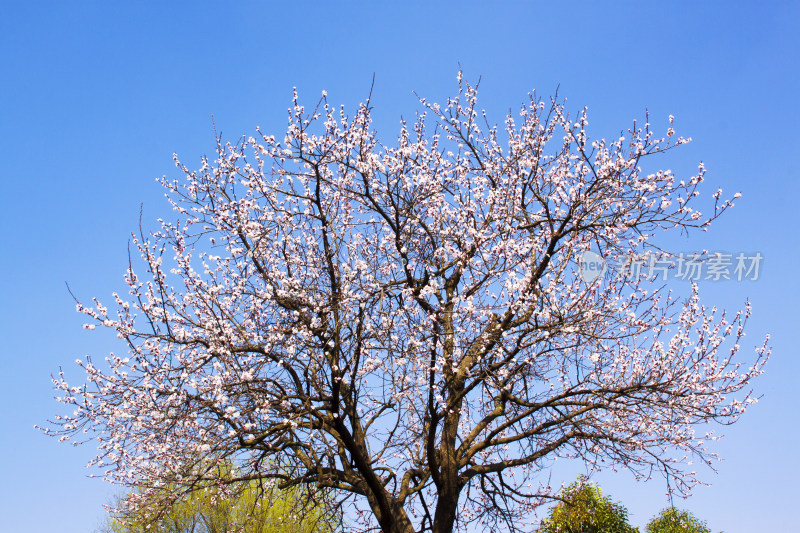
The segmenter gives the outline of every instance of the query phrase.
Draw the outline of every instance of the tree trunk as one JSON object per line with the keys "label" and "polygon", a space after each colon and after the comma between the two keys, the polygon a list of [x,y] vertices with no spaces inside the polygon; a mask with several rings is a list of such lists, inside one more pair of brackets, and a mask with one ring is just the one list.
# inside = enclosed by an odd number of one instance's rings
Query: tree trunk
{"label": "tree trunk", "polygon": [[457,506],[457,494],[455,498],[452,497],[444,498],[440,495],[438,500],[433,523],[432,533],[452,533],[455,522]]}

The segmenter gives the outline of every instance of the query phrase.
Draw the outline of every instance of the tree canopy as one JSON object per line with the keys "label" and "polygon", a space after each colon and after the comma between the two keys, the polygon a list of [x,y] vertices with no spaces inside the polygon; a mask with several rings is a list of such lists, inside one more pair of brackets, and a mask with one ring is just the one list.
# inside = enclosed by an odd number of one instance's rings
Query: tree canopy
{"label": "tree canopy", "polygon": [[584,478],[580,478],[562,491],[560,502],[550,509],[548,516],[542,523],[538,533],[638,533],[638,529],[628,524],[628,512],[624,505],[612,501],[610,497],[602,495],[602,490]]}
{"label": "tree canopy", "polygon": [[711,529],[707,526],[706,522],[698,519],[688,511],[682,511],[674,507],[668,507],[660,512],[658,516],[654,517],[646,526],[646,533],[711,533]]}
{"label": "tree canopy", "polygon": [[477,107],[477,89],[459,77],[459,93],[441,105],[424,101],[414,123],[403,122],[395,142],[383,144],[372,127],[369,99],[351,117],[322,98],[308,111],[295,94],[285,134],[218,142],[216,155],[193,170],[176,160],[183,178],[163,181],[175,211],[155,232],[133,236],[142,263],[132,260],[126,276],[129,295],[115,295],[112,310],[98,301],[77,304],[94,326],[108,327],[126,342],[129,354],[79,360],[86,382],[75,387],[62,372],[53,380],[71,414],[57,417],[46,431],[66,441],[88,431],[98,442],[97,465],[109,480],[129,486],[146,479],[188,487],[214,473],[198,466],[212,460],[235,464],[232,480],[271,480],[282,488],[316,487],[332,491],[336,505],[352,504],[353,529],[377,528],[385,533],[448,532],[473,524],[488,529],[526,530],[535,521],[530,513],[554,495],[545,475],[553,457],[579,459],[591,468],[626,468],[642,479],[661,472],[678,492],[688,492],[699,474],[682,457],[704,464],[713,460],[712,434],[695,430],[711,421],[733,423],[754,400],[749,390],[767,357],[766,346],[744,360],[737,351],[749,309],[731,314],[701,305],[696,285],[684,299],[640,277],[584,280],[575,259],[591,250],[611,263],[656,249],[652,236],[660,230],[692,232],[706,227],[733,203],[709,193],[705,216],[698,211],[705,170],[681,178],[666,170],[642,171],[652,158],[688,141],[675,134],[671,116],[661,137],[645,122],[610,140],[589,138],[586,109],[571,117],[562,102],[533,96],[499,128]]}
{"label": "tree canopy", "polygon": [[229,477],[232,470],[231,465],[223,463],[220,468],[214,467],[216,478],[203,483],[196,483],[188,492],[174,482],[156,488],[149,480],[144,480],[130,493],[117,499],[109,514],[107,522],[99,533],[147,533],[157,531],[163,533],[333,533],[341,522],[340,517],[327,511],[321,503],[324,499],[323,495],[302,494],[298,488],[281,490],[272,484],[253,480],[231,484],[218,482]]}

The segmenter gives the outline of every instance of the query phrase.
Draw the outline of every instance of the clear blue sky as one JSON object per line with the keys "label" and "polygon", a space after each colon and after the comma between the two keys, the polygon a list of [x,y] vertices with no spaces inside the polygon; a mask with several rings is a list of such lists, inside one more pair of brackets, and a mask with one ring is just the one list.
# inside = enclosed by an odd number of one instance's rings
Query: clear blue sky
{"label": "clear blue sky", "polygon": [[[0,358],[0,455],[4,460],[0,484],[0,531],[86,533],[102,521],[102,505],[115,491],[82,468],[94,449],[63,446],[31,429],[57,411],[48,377],[61,363],[75,375],[73,360],[90,352],[99,358],[120,345],[101,335],[84,333],[64,281],[82,298],[107,297],[122,286],[128,234],[137,227],[140,202],[147,222],[170,213],[154,178],[176,174],[170,155],[176,151],[191,165],[214,147],[211,115],[227,139],[254,133],[257,124],[267,131],[282,132],[293,85],[311,100],[326,88],[331,100],[351,106],[365,98],[374,72],[377,125],[386,140],[395,134],[400,115],[412,116],[417,104],[412,91],[436,100],[453,92],[459,62],[469,79],[483,78],[481,100],[501,123],[503,110],[517,108],[531,88],[546,96],[559,87],[574,109],[587,104],[592,134],[612,137],[649,107],[654,123],[674,113],[678,132],[695,140],[664,164],[678,170],[690,170],[703,159],[709,183],[744,193],[737,206],[706,235],[685,247],[760,252],[765,257],[761,280],[749,283],[703,284],[705,301],[734,309],[749,297],[755,306],[746,345],[756,345],[767,331],[773,334],[774,355],[757,387],[764,396],[716,449],[727,459],[705,478],[712,484],[681,504],[709,521],[715,532],[791,531],[796,525],[798,490],[798,326],[798,206],[800,3],[661,2],[651,8],[632,3],[403,3],[281,4],[202,2],[28,2],[0,2],[0,254]],[[662,481],[639,484],[622,474],[598,478],[605,490],[628,505],[635,524],[642,525],[666,503]]]}

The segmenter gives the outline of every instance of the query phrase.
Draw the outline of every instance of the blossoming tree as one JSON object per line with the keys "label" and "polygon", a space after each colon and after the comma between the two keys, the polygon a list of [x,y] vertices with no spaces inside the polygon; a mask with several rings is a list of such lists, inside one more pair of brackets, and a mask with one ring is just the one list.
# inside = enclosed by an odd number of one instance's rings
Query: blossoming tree
{"label": "blossoming tree", "polygon": [[[560,101],[530,98],[517,115],[508,115],[504,127],[493,126],[476,105],[476,89],[459,77],[459,93],[442,105],[425,101],[413,124],[403,122],[396,143],[382,144],[371,127],[369,100],[351,117],[328,103],[326,94],[310,112],[295,97],[285,137],[265,135],[217,145],[217,157],[192,170],[175,160],[186,178],[164,182],[178,221],[160,221],[160,230],[133,238],[147,273],[130,266],[126,278],[131,294],[118,297],[113,311],[97,301],[77,309],[128,342],[128,356],[111,355],[102,366],[84,359],[85,385],[69,385],[62,371],[53,381],[72,414],[55,418],[46,431],[67,441],[88,432],[100,450],[93,462],[110,481],[153,489],[258,479],[284,487],[320,487],[334,504],[348,504],[349,526],[391,533],[464,531],[468,524],[511,530],[525,527],[523,517],[558,493],[546,476],[552,458],[579,458],[592,468],[626,468],[639,477],[665,474],[676,491],[685,492],[699,481],[690,461],[711,462],[706,422],[733,423],[753,400],[749,386],[769,355],[765,344],[744,362],[736,356],[748,310],[731,315],[701,306],[696,287],[681,298],[645,279],[581,279],[574,260],[589,249],[610,260],[653,248],[656,231],[703,229],[732,204],[717,192],[706,216],[695,209],[704,170],[681,180],[669,171],[644,172],[644,160],[686,142],[670,128],[662,138],[636,122],[624,137],[609,141],[588,138],[586,110],[571,118]],[[236,471],[223,479],[214,479],[213,461],[233,462]]]}

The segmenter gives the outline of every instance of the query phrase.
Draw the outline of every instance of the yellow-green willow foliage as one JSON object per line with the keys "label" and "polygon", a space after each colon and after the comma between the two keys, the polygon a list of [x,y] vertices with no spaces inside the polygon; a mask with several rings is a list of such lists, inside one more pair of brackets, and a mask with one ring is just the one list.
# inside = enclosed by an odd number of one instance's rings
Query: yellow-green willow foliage
{"label": "yellow-green willow foliage", "polygon": [[[165,507],[158,517],[141,512],[128,514],[123,511],[109,515],[108,521],[98,533],[323,533],[333,533],[336,522],[320,506],[308,501],[295,489],[282,490],[261,485],[255,481],[239,486],[233,493],[223,494],[222,490],[210,486],[197,490]],[[167,494],[172,489],[168,487],[164,490]]]}

